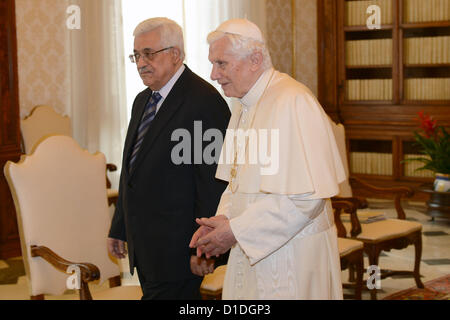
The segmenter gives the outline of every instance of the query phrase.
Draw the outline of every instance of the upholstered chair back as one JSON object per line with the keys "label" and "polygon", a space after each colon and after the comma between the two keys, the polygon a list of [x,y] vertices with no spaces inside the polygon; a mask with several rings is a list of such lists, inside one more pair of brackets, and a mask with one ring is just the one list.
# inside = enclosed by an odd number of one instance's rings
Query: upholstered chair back
{"label": "upholstered chair back", "polygon": [[51,106],[39,105],[34,108],[28,117],[21,121],[21,129],[25,152],[25,153],[30,154],[37,145],[37,144],[50,135],[63,135],[72,136],[72,130],[70,118],[67,116],[63,116],[57,113]]}
{"label": "upholstered chair back", "polygon": [[8,162],[5,166],[4,172],[13,196],[16,210],[23,256],[32,296],[43,294],[59,295],[64,293],[69,275],[61,272],[39,257],[32,257],[30,247],[34,245],[47,247],[66,260],[93,263],[99,268],[101,273],[100,284],[105,280],[120,274],[119,268],[111,259],[108,254],[106,241],[110,222],[105,181],[105,156],[99,153],[93,155],[79,147],[75,140],[68,136],[52,136],[40,143],[32,155],[24,155],[19,163]]}
{"label": "upholstered chair back", "polygon": [[339,151],[344,167],[347,178],[346,181],[342,182],[339,186],[340,190],[339,197],[352,197],[352,190],[348,179],[349,175],[349,170],[346,145],[345,129],[343,124],[336,124],[330,119],[331,124],[336,141]]}

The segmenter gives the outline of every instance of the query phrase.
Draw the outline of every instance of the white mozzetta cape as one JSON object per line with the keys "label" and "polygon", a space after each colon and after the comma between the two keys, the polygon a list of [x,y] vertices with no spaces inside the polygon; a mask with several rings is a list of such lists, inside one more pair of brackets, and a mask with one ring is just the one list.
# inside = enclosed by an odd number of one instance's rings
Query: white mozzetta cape
{"label": "white mozzetta cape", "polygon": [[[249,92],[241,101],[243,105],[251,108],[247,125],[251,125],[251,129],[259,130],[264,129],[270,134],[271,130],[279,130],[279,166],[277,174],[267,175],[260,174],[264,166],[260,163],[252,164],[247,162],[238,166],[237,180],[238,187],[237,192],[246,193],[254,193],[263,192],[289,195],[294,194],[309,194],[308,199],[321,199],[331,197],[339,193],[339,184],[346,179],[345,171],[338,150],[329,119],[315,97],[307,87],[285,74],[270,69],[264,73]],[[216,178],[229,182],[232,164],[223,157],[225,163],[219,163]],[[234,130],[239,127],[240,110],[234,110],[228,128]],[[222,149],[222,156],[227,153],[225,142]],[[251,147],[247,146],[247,158]]]}

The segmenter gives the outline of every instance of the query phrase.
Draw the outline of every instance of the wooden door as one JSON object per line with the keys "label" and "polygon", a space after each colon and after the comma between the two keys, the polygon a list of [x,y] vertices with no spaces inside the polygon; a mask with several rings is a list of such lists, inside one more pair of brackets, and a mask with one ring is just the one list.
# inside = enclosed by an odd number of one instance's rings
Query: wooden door
{"label": "wooden door", "polygon": [[5,178],[3,172],[3,168],[7,160],[18,161],[20,157],[20,127],[18,93],[17,58],[16,29],[15,24],[15,5],[14,0],[0,0],[0,167],[1,171],[0,178],[0,258],[3,259],[20,255],[20,243],[18,232],[16,216],[13,201]]}

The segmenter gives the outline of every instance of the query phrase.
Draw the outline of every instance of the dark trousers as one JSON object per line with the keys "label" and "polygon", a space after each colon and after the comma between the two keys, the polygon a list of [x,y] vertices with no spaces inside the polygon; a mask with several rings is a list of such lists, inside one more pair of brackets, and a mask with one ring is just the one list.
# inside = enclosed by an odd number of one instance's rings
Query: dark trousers
{"label": "dark trousers", "polygon": [[137,268],[138,276],[143,293],[142,300],[201,300],[200,290],[200,286],[203,279],[202,277],[194,276],[191,278],[172,282],[164,281],[149,281],[147,280],[144,272],[140,272],[139,263],[137,263]]}

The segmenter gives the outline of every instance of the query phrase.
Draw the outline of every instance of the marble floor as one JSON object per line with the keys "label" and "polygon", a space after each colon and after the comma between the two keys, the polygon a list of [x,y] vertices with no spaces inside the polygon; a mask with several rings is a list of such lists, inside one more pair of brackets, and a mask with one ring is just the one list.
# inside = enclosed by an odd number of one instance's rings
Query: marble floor
{"label": "marble floor", "polygon": [[[450,274],[450,222],[441,220],[430,221],[430,217],[425,214],[425,204],[420,202],[405,202],[403,204],[408,220],[417,221],[423,225],[423,248],[421,266],[422,283]],[[12,259],[0,260],[0,300],[29,300],[29,288],[27,279],[24,273],[23,266],[20,256]],[[401,250],[393,250],[389,252],[383,252],[380,258],[380,267],[393,269],[412,270],[414,261],[414,246]],[[381,299],[393,293],[416,286],[413,278],[397,277],[384,279],[381,282],[381,288],[378,292],[378,299]],[[369,199],[370,210],[381,211],[388,217],[396,217],[391,201]],[[139,283],[136,274],[132,278],[126,260],[121,260],[120,265],[123,285],[133,285]],[[45,296],[50,300],[68,299],[77,298],[77,293],[69,291],[62,296]],[[95,284],[90,287],[93,292],[107,288],[109,283],[107,281],[102,284]],[[370,299],[370,292],[364,289],[363,294],[364,301]],[[343,280],[348,279],[347,270],[342,273]],[[365,256],[365,265],[367,268],[368,260]]]}

